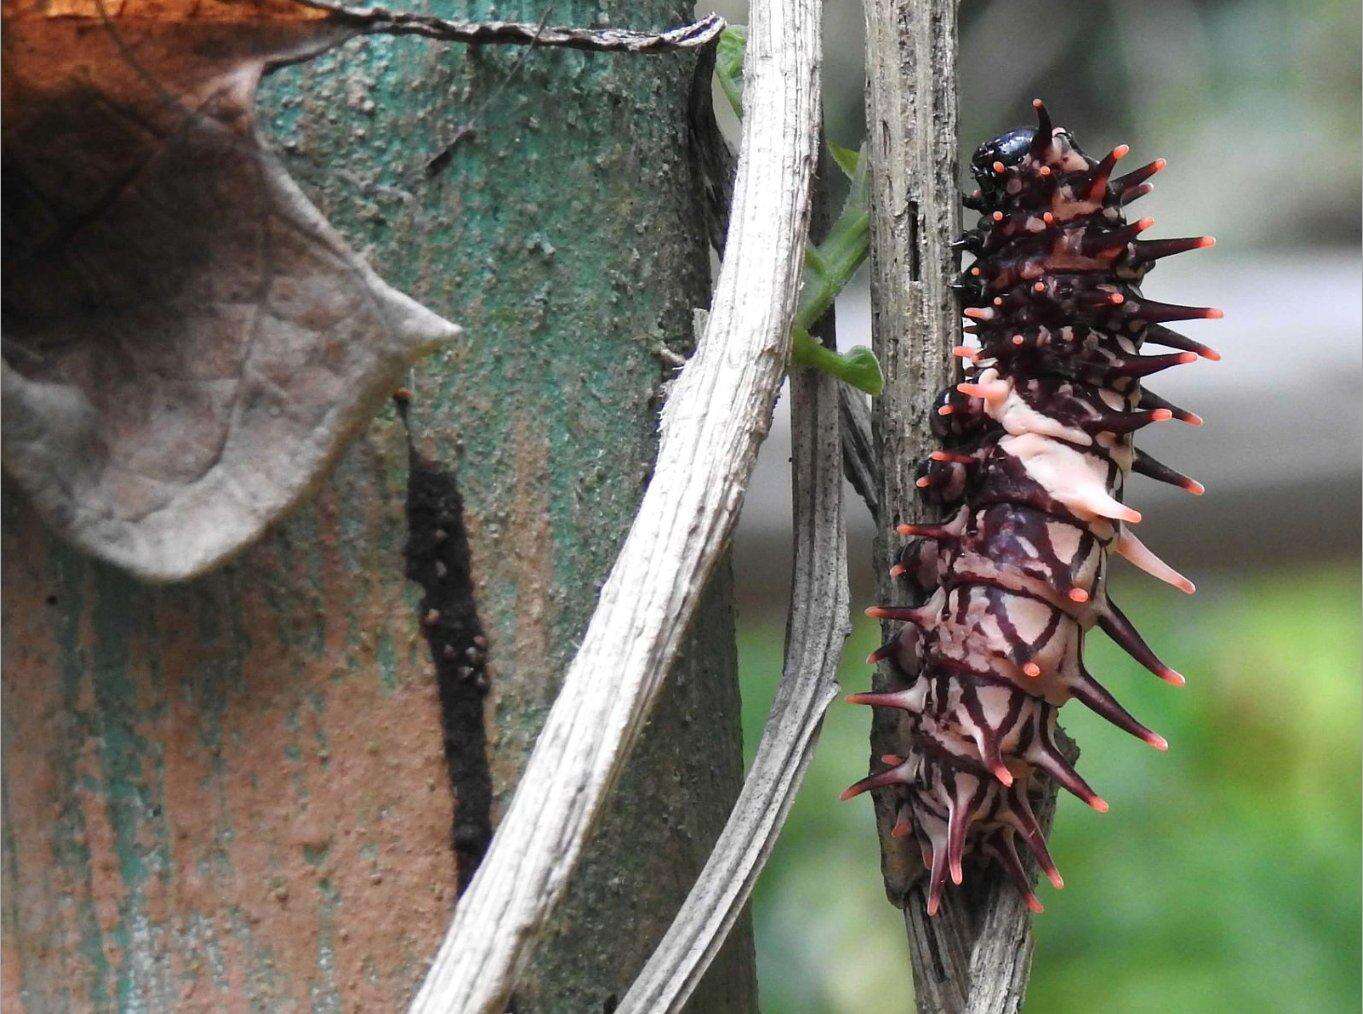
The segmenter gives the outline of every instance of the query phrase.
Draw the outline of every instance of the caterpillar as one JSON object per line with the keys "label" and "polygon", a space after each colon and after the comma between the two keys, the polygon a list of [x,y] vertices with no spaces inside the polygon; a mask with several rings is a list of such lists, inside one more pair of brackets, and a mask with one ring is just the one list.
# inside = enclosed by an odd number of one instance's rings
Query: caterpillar
{"label": "caterpillar", "polygon": [[[958,347],[965,380],[940,394],[930,421],[942,446],[918,467],[916,485],[923,500],[949,517],[940,523],[898,525],[907,542],[890,574],[905,583],[913,604],[873,606],[868,615],[905,625],[867,660],[888,663],[889,689],[849,696],[851,702],[901,711],[902,750],[879,759],[884,767],[846,789],[843,799],[880,787],[895,793],[894,837],[915,836],[928,874],[927,912],[936,915],[947,879],[959,886],[967,856],[999,862],[1033,911],[1043,911],[1018,854],[1019,838],[1057,889],[1063,885],[1030,801],[1048,777],[1101,813],[1109,808],[1063,753],[1057,741],[1057,710],[1072,698],[1159,751],[1167,742],[1132,716],[1084,667],[1083,636],[1096,625],[1159,678],[1178,686],[1186,681],[1158,658],[1107,592],[1108,557],[1114,552],[1155,577],[1191,594],[1194,585],[1147,549],[1131,531],[1142,515],[1123,501],[1124,480],[1133,471],[1200,495],[1203,486],[1133,447],[1132,434],[1150,424],[1173,419],[1200,426],[1200,418],[1142,389],[1143,377],[1218,353],[1167,328],[1169,321],[1222,317],[1220,310],[1154,302],[1139,291],[1144,276],[1159,258],[1213,245],[1211,237],[1138,240],[1153,223],[1149,217],[1127,224],[1122,208],[1151,191],[1149,179],[1166,165],[1161,158],[1115,180],[1111,173],[1130,149],[1121,144],[1099,161],[1088,157],[1036,99],[1037,129],[1014,129],[978,147],[970,165],[979,189],[962,203],[982,216],[953,246],[975,256],[955,284],[978,348]],[[1143,356],[1143,342],[1177,351]]]}

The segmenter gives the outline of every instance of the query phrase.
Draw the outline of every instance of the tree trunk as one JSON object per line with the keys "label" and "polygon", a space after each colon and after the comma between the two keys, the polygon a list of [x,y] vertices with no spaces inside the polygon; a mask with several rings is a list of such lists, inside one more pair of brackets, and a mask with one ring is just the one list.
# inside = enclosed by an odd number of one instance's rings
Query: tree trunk
{"label": "tree trunk", "polygon": [[[708,267],[698,184],[687,158],[686,100],[695,54],[637,57],[554,51],[450,48],[409,39],[360,41],[266,82],[263,117],[299,183],[387,280],[468,329],[468,340],[414,370],[411,416],[418,454],[434,472],[456,477],[465,506],[478,618],[487,639],[484,751],[476,735],[453,735],[442,758],[442,712],[459,693],[469,721],[469,687],[438,686],[425,634],[433,622],[403,570],[407,461],[403,430],[387,412],[349,452],[313,502],[228,569],[187,585],[148,589],[55,544],[15,493],[5,501],[5,993],[35,1009],[242,1005],[394,1010],[405,1003],[435,952],[484,827],[510,796],[649,477],[669,356],[691,347],[691,307],[707,305]],[[660,939],[722,826],[742,778],[729,567],[724,566],[569,895],[515,999],[516,1010],[609,1010]],[[754,1010],[753,943],[744,922],[695,994],[697,1010]],[[685,6],[652,1],[612,9],[610,22],[655,29],[687,20]],[[553,23],[588,23],[596,6],[553,4]],[[492,16],[491,3],[436,9],[450,16]],[[548,4],[494,13],[538,22]],[[491,784],[491,813],[479,814],[478,778]]]}

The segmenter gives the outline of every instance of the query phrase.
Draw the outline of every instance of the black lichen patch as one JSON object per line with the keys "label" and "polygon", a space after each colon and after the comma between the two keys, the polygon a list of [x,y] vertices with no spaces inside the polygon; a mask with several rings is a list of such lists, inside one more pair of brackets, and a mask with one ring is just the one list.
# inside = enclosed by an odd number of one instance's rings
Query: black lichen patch
{"label": "black lichen patch", "polygon": [[[479,618],[472,583],[470,552],[464,518],[464,508],[455,473],[424,457],[411,442],[409,430],[409,473],[407,503],[408,539],[404,551],[407,577],[423,587],[418,616],[432,655],[438,681],[445,755],[456,802],[451,836],[458,859],[458,890],[462,894],[479,866],[492,837],[491,810],[492,795],[483,704],[489,686],[486,638]],[[405,426],[409,394],[399,391],[394,399]]]}

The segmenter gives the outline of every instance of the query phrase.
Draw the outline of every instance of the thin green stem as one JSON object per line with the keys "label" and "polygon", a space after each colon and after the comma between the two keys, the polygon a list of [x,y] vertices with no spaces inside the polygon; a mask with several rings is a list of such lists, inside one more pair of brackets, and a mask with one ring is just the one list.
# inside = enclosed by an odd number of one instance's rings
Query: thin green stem
{"label": "thin green stem", "polygon": [[[864,154],[829,145],[833,158],[849,179],[849,191],[841,213],[822,244],[807,246],[800,303],[792,324],[792,363],[819,369],[871,395],[879,395],[885,386],[879,365],[871,350],[861,345],[841,354],[822,345],[808,333],[833,306],[836,299],[869,255],[869,208],[866,181],[866,160]],[[742,73],[747,31],[741,26],[730,26],[721,34],[716,55],[715,74],[720,86],[737,116],[742,117]]]}

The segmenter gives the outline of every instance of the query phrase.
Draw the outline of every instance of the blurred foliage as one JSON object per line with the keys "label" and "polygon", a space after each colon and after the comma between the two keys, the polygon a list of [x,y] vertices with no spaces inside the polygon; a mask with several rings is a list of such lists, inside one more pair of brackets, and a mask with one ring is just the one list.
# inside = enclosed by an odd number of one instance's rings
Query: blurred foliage
{"label": "blurred foliage", "polygon": [[[962,0],[960,69],[962,164],[977,144],[1010,128],[1032,123],[1030,100],[1038,95],[1091,153],[1101,154],[1120,141],[1131,144],[1133,166],[1166,155],[1171,164],[1140,208],[1177,232],[1212,231],[1225,247],[1337,244],[1358,245],[1361,207],[1358,174],[1360,158],[1360,5],[1354,0],[1144,0],[1097,0],[1076,5],[1052,0]],[[863,137],[863,13],[861,0],[826,0],[824,19],[824,89],[828,137],[854,149]],[[717,9],[735,21],[746,21],[746,3],[720,0]]]}
{"label": "blurred foliage", "polygon": [[[1337,566],[1306,565],[1274,572],[1206,575],[1194,601],[1119,572],[1113,593],[1160,653],[1190,679],[1182,691],[1156,681],[1098,632],[1088,639],[1088,665],[1130,708],[1172,742],[1169,754],[1157,754],[1073,704],[1064,711],[1065,725],[1082,746],[1081,770],[1114,806],[1110,814],[1098,815],[1064,797],[1051,847],[1069,886],[1061,893],[1042,886],[1047,912],[1034,921],[1038,943],[1028,1009],[1048,1012],[1133,1011],[1358,1011],[1360,998],[1360,591],[1357,562]],[[900,916],[883,898],[869,801],[838,804],[836,793],[867,770],[867,711],[838,702],[831,710],[810,772],[754,898],[763,1009],[784,1014],[909,1010],[908,968]],[[756,744],[780,666],[782,631],[775,616],[740,624],[746,743]],[[870,683],[861,659],[878,641],[874,624],[862,619],[847,646],[843,683],[849,692]]]}

